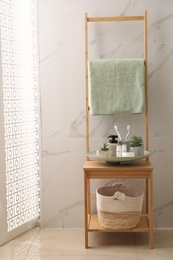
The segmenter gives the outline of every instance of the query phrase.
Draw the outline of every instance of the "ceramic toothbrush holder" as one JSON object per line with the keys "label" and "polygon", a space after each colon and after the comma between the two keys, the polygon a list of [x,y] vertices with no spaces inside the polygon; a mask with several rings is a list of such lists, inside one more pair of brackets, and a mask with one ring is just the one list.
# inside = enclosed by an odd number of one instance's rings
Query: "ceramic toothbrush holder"
{"label": "ceramic toothbrush holder", "polygon": [[130,140],[119,140],[119,143],[120,145],[125,144],[127,145],[127,152],[130,152]]}

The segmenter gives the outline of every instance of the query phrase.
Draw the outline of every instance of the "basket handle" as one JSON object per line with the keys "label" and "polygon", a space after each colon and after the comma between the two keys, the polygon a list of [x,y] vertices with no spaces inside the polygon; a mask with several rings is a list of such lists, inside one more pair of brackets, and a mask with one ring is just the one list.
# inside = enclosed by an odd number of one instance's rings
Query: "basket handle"
{"label": "basket handle", "polygon": [[125,194],[121,192],[117,191],[117,193],[116,191],[112,197],[113,200],[117,200],[124,201],[125,197]]}
{"label": "basket handle", "polygon": [[114,183],[112,186],[116,188],[126,188],[127,186],[121,183]]}

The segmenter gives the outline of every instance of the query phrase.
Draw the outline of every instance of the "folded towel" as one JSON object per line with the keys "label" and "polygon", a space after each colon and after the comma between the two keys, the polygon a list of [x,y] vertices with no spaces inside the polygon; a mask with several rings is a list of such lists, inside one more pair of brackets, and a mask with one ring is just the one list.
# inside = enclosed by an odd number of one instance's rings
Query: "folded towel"
{"label": "folded towel", "polygon": [[145,71],[144,64],[144,60],[140,59],[125,59],[117,60],[101,59],[99,60],[91,60],[88,62],[89,90],[89,99],[90,113],[93,115],[116,114],[122,114],[145,113],[145,88],[144,84],[145,80],[144,71]]}

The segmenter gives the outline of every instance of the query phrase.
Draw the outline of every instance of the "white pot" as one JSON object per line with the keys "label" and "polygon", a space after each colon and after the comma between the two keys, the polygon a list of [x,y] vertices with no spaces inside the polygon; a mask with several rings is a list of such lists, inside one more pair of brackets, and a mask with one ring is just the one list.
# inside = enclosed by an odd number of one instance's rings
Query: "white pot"
{"label": "white pot", "polygon": [[144,154],[144,147],[131,147],[130,149],[133,153],[134,151],[135,157],[136,157],[145,155]]}
{"label": "white pot", "polygon": [[113,152],[109,150],[105,151],[101,150],[97,150],[96,153],[97,156],[106,157],[111,157],[112,153]]}

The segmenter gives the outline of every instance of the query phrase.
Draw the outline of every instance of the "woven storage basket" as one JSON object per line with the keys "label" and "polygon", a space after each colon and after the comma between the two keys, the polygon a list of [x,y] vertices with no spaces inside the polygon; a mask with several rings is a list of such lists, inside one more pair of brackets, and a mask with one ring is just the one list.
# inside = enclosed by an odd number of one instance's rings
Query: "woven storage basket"
{"label": "woven storage basket", "polygon": [[143,200],[144,195],[142,190],[138,188],[133,187],[125,186],[121,184],[116,184],[112,186],[106,186],[98,188],[96,192],[96,199],[98,219],[101,226],[107,229],[130,229],[136,227],[139,222],[142,208]]}

